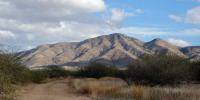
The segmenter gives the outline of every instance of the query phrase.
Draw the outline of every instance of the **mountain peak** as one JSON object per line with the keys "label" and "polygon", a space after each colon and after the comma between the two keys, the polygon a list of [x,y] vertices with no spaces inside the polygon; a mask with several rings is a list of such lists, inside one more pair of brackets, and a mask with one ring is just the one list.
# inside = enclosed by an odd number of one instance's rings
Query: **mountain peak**
{"label": "mountain peak", "polygon": [[114,34],[110,34],[110,36],[116,35],[117,36],[126,36],[124,34],[118,33],[112,33]]}
{"label": "mountain peak", "polygon": [[[119,38],[126,37],[126,35],[118,33],[115,33],[107,35],[109,37],[114,37]],[[103,35],[103,37],[104,37],[104,36]]]}
{"label": "mountain peak", "polygon": [[[125,35],[126,34],[116,33],[112,33],[114,34],[106,35],[111,38],[115,38],[122,39],[123,38],[124,39],[133,40],[137,40],[141,42],[144,42],[139,40],[139,39]],[[104,36],[103,35],[103,37],[104,37]]]}
{"label": "mountain peak", "polygon": [[160,42],[163,41],[161,42],[165,41],[160,38],[154,38],[156,39],[152,40],[152,42]]}
{"label": "mountain peak", "polygon": [[173,45],[164,40],[159,38],[155,38],[155,39],[149,42],[146,43],[149,44],[150,42],[150,44],[163,45],[168,45],[172,46]]}

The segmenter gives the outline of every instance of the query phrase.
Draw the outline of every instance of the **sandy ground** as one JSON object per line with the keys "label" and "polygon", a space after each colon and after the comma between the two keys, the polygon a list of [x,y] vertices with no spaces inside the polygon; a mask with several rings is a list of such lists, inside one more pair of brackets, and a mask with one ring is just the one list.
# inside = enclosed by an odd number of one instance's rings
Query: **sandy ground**
{"label": "sandy ground", "polygon": [[79,94],[73,93],[71,89],[70,88],[68,79],[63,79],[65,80],[59,80],[51,82],[50,82],[43,84],[39,84],[29,85],[27,88],[27,93],[23,94],[19,97],[19,100],[93,100],[84,96],[82,96]]}

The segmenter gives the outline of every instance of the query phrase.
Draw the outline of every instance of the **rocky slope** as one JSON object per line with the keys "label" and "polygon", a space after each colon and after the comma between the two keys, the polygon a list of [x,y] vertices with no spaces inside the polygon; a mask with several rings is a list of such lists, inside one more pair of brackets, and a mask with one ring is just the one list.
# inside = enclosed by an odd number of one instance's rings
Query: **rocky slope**
{"label": "rocky slope", "polygon": [[33,49],[19,53],[19,56],[23,58],[23,63],[29,67],[30,68],[40,67],[49,65],[70,66],[83,66],[91,61],[96,61],[105,64],[110,65],[114,64],[121,67],[124,67],[129,63],[136,59],[148,54],[153,54],[162,52],[169,53],[167,52],[173,53],[180,56],[195,60],[200,58],[200,47],[189,47],[181,48],[171,44],[161,39],[155,39],[151,41],[146,43],[135,38],[131,37],[122,34],[114,33],[116,34],[107,35],[94,38],[85,40],[81,42],[67,43],[61,43],[45,45],[40,46],[34,49]]}

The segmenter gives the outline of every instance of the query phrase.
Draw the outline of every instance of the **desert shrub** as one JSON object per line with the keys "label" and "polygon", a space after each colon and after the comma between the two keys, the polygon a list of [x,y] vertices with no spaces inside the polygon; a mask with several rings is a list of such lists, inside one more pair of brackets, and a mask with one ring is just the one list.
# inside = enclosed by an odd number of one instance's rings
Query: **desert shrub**
{"label": "desert shrub", "polygon": [[86,77],[95,78],[99,78],[107,76],[117,76],[121,75],[122,76],[120,77],[125,76],[121,74],[125,74],[123,73],[125,72],[121,71],[114,66],[106,66],[102,64],[95,62],[91,62],[89,66],[84,67],[80,67],[80,69],[79,69],[73,73],[74,76],[79,77]]}
{"label": "desert shrub", "polygon": [[15,56],[15,54],[0,52],[0,99],[5,100],[10,100],[12,96],[10,95],[15,92],[16,88],[16,84],[25,84],[31,82],[31,74],[29,69],[22,65],[22,64],[19,58]]}
{"label": "desert shrub", "polygon": [[175,84],[179,84],[180,82],[187,81],[191,78],[192,74],[190,70],[190,66],[191,66],[190,62],[183,58],[175,55],[166,55],[161,54],[157,55],[151,55],[141,58],[141,60],[137,60],[128,66],[128,71],[127,69],[128,76],[133,82],[137,84],[152,85],[158,85]]}
{"label": "desert shrub", "polygon": [[21,84],[28,83],[32,80],[30,79],[31,75],[30,70],[24,66],[22,64],[19,58],[17,57],[13,54],[0,53],[0,70],[1,68],[0,73],[1,73],[6,76],[10,76],[11,83],[16,84],[20,83]]}
{"label": "desert shrub", "polygon": [[45,81],[49,76],[47,73],[46,74],[44,70],[33,70],[35,71],[31,71],[32,75],[31,80],[32,78],[32,82],[37,83],[41,83]]}
{"label": "desert shrub", "polygon": [[15,88],[12,86],[11,81],[11,77],[7,75],[5,75],[1,73],[0,74],[0,95],[3,94],[9,94],[13,92]]}
{"label": "desert shrub", "polygon": [[70,71],[66,70],[63,69],[55,65],[49,65],[51,66],[47,66],[47,69],[43,71],[46,71],[44,72],[48,74],[50,78],[54,78],[65,77],[69,76],[71,73]]}
{"label": "desert shrub", "polygon": [[196,80],[199,81],[200,81],[200,61],[195,61],[197,62],[192,62],[192,69],[195,75]]}
{"label": "desert shrub", "polygon": [[49,65],[51,66],[47,66],[47,68],[42,70],[32,70],[31,73],[32,78],[31,76],[32,82],[36,83],[40,83],[44,82],[47,78],[56,78],[69,76],[71,72],[58,67],[59,66],[53,65]]}
{"label": "desert shrub", "polygon": [[12,79],[11,80],[13,84],[26,84],[32,82],[31,77],[32,75],[29,69],[22,65],[14,65],[12,69],[10,69],[11,71],[10,72],[12,75]]}
{"label": "desert shrub", "polygon": [[128,75],[127,74],[127,70],[123,69],[116,69],[115,71],[114,69],[114,73],[113,77],[117,77],[122,79],[126,79]]}

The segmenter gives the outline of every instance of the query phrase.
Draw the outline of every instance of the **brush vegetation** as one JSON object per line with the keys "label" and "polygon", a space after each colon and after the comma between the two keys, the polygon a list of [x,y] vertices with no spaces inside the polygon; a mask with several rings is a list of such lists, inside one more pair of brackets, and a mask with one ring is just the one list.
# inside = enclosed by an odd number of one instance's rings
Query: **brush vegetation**
{"label": "brush vegetation", "polygon": [[107,66],[94,62],[92,62],[89,66],[83,67],[72,74],[79,78],[70,80],[71,85],[77,92],[89,95],[92,98],[99,100],[117,100],[115,99],[124,100],[200,100],[200,93],[199,84],[192,84],[195,83],[199,83],[200,79],[200,61],[192,62],[185,59],[185,58],[170,54],[165,55],[163,54],[157,54],[155,55],[148,55],[141,58],[135,61],[128,65],[127,69],[121,70],[115,67],[111,66]]}
{"label": "brush vegetation", "polygon": [[183,85],[171,87],[172,86],[156,86],[152,87],[148,86],[133,85],[129,85],[123,80],[118,78],[110,77],[104,77],[99,79],[93,78],[80,78],[72,79],[70,80],[70,84],[74,89],[75,92],[78,92],[83,94],[87,94],[88,96],[97,100],[199,100],[200,98],[200,85]]}
{"label": "brush vegetation", "polygon": [[[125,100],[131,99],[136,100],[199,100],[191,98],[199,98],[199,90],[194,88],[188,92],[187,89],[178,87],[179,84],[194,82],[200,82],[200,61],[192,62],[180,57],[173,55],[162,55],[164,54],[144,56],[143,58],[139,59],[128,65],[127,69],[120,69],[115,66],[106,66],[102,64],[95,62],[91,62],[90,65],[83,67],[73,72],[68,71],[61,68],[55,65],[51,65],[42,70],[30,70],[22,64],[21,60],[15,54],[7,53],[0,52],[0,99],[4,100],[8,100],[12,98],[12,94],[16,91],[18,85],[33,83],[43,83],[47,78],[52,78],[67,77],[69,75],[80,78],[71,80],[71,84],[78,92],[90,95],[91,97],[99,99],[99,100],[112,98],[113,100],[119,97]],[[176,88],[168,88],[165,86],[176,86]],[[193,89],[198,92],[195,93]],[[178,92],[175,90],[180,90]]]}
{"label": "brush vegetation", "polygon": [[9,53],[0,52],[0,100],[9,100],[13,98],[14,97],[12,97],[16,90],[18,85],[22,85],[30,83],[39,83],[46,82],[44,81],[48,78],[54,78],[65,77],[69,75],[70,73],[69,71],[63,70],[63,69],[53,65],[49,66],[47,66],[47,68],[43,70],[30,70],[25,66],[21,63],[21,61],[15,54]]}
{"label": "brush vegetation", "polygon": [[184,58],[180,57],[176,55],[168,54],[170,55],[159,54],[157,55],[151,55],[142,57],[140,60],[137,60],[128,66],[128,71],[127,69],[128,76],[131,80],[133,82],[136,84],[151,85],[170,85],[179,84],[183,82],[186,82],[194,80],[195,76],[192,67],[192,63]]}
{"label": "brush vegetation", "polygon": [[126,74],[125,70],[121,70],[119,69],[115,66],[114,65],[110,66],[106,66],[102,64],[95,62],[91,62],[90,65],[84,67],[80,67],[77,71],[73,72],[73,76],[78,77],[84,77],[95,78],[99,78],[107,76],[117,77],[124,78],[126,77],[125,73]]}
{"label": "brush vegetation", "polygon": [[184,83],[196,82],[200,81],[200,61],[192,62],[185,59],[185,58],[170,54],[167,55],[163,54],[158,54],[154,55],[148,55],[136,60],[133,62],[129,64],[127,68],[123,70],[118,68],[114,66],[106,66],[102,64],[95,62],[91,62],[90,65],[86,66],[87,67],[82,67],[73,73],[72,75],[76,77],[97,78],[106,77],[104,76],[116,77],[120,78],[126,81],[129,85],[133,84],[144,85],[152,86],[161,85],[176,85]]}

